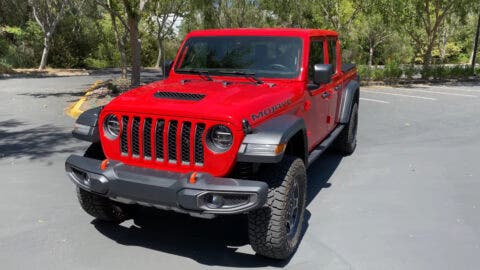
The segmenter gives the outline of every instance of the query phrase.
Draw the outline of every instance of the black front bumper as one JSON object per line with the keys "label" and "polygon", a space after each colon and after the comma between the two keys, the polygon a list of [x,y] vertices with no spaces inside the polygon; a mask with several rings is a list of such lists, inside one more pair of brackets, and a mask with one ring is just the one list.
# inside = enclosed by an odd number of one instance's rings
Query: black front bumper
{"label": "black front bumper", "polygon": [[[187,213],[197,216],[211,217],[217,214],[233,214],[247,212],[262,206],[266,203],[268,187],[265,182],[215,177],[207,173],[197,173],[195,184],[189,183],[190,174],[176,173],[130,166],[119,162],[111,161],[105,170],[100,169],[101,161],[72,154],[66,161],[66,170],[69,177],[78,187],[107,197],[113,200],[125,203],[134,203]],[[210,203],[213,196],[223,202],[219,205]]]}

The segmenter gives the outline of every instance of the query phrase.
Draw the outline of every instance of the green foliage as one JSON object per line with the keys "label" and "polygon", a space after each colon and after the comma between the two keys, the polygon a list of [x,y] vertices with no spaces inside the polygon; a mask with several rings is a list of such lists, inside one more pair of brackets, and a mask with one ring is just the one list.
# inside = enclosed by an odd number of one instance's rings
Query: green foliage
{"label": "green foliage", "polygon": [[[343,61],[357,63],[359,72],[364,79],[392,81],[417,77],[421,73],[427,78],[465,78],[473,73],[465,66],[444,66],[440,64],[468,64],[472,50],[472,43],[480,7],[480,2],[464,0],[441,0],[437,1],[415,0],[392,1],[386,0],[286,0],[282,1],[272,0],[148,0],[140,19],[139,32],[141,41],[143,66],[155,66],[159,50],[157,18],[172,15],[172,7],[176,6],[173,12],[183,19],[179,33],[166,27],[160,31],[165,59],[173,59],[185,33],[197,29],[233,27],[292,27],[332,29],[339,32],[342,46]],[[122,55],[126,56],[129,66],[130,52],[127,29],[120,19],[116,20],[118,36],[125,38],[125,49],[120,53],[108,4],[117,15],[126,19],[125,0],[99,0],[93,1],[67,0],[68,6],[53,36],[48,63],[51,67],[80,68],[101,68],[121,66]],[[0,61],[3,67],[38,67],[43,49],[43,33],[32,15],[32,5],[26,0],[0,0]],[[416,69],[413,64],[425,64],[430,50],[432,68]],[[368,67],[370,60],[373,67]],[[130,2],[138,4],[138,0]]]}
{"label": "green foliage", "polygon": [[473,71],[470,66],[466,65],[456,65],[454,66],[433,66],[428,69],[424,69],[422,72],[422,77],[430,79],[440,80],[441,79],[458,79],[467,78],[473,75]]}
{"label": "green foliage", "polygon": [[0,74],[7,73],[8,73],[12,72],[12,66],[6,62],[2,59],[0,59]]}

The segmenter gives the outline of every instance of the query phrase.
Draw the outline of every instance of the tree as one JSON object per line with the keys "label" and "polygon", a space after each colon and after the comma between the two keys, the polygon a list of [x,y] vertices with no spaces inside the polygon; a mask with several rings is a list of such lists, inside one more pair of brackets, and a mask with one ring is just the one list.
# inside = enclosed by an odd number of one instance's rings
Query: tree
{"label": "tree", "polygon": [[468,0],[420,0],[386,1],[381,2],[381,7],[384,11],[384,18],[390,23],[394,24],[400,32],[409,35],[413,42],[416,49],[417,53],[421,54],[423,62],[424,70],[428,70],[432,63],[432,52],[439,33],[439,29],[447,17],[455,13],[463,15],[466,11]]}
{"label": "tree", "polygon": [[124,7],[127,15],[128,21],[127,20],[129,30],[130,38],[130,44],[131,58],[132,70],[131,85],[136,86],[140,85],[141,59],[141,44],[139,34],[139,24],[141,17],[143,11],[148,0],[123,0]]}
{"label": "tree", "polygon": [[38,70],[44,70],[46,66],[51,43],[52,38],[55,33],[57,26],[65,11],[66,6],[68,0],[29,0],[29,4],[31,5],[33,11],[33,15],[36,21],[41,28],[43,33],[43,51],[41,61]]}
{"label": "tree", "polygon": [[479,12],[477,24],[476,31],[474,39],[474,42],[472,55],[471,66],[473,73],[475,73],[475,69],[476,59],[478,47],[480,31],[480,14]]}
{"label": "tree", "polygon": [[213,28],[234,28],[257,27],[262,27],[267,25],[268,11],[262,8],[260,1],[256,0],[239,0],[235,1],[227,0],[219,0],[215,1],[205,0],[199,0],[195,1],[191,1],[191,11],[187,19],[187,23],[190,22],[193,26],[193,28],[199,28],[198,24],[204,29]]}
{"label": "tree", "polygon": [[[129,27],[127,23],[124,15],[123,6],[115,0],[96,0],[96,3],[105,9],[109,14],[115,38],[115,45],[119,52],[120,56],[121,74],[122,79],[127,79],[127,68],[128,64],[127,57],[127,48],[126,44],[129,31]],[[117,19],[123,27],[123,31],[120,30],[117,23]]]}
{"label": "tree", "polygon": [[342,34],[345,34],[349,32],[350,28],[359,15],[366,7],[369,3],[369,1],[359,1],[337,0],[333,1],[329,0],[320,0],[318,4],[321,8],[321,14],[328,25],[331,28],[337,31]]}
{"label": "tree", "polygon": [[151,3],[149,12],[152,16],[148,20],[151,32],[156,36],[158,54],[157,52],[157,59],[155,65],[156,68],[163,67],[164,65],[163,61],[164,51],[164,40],[167,38],[173,38],[175,34],[175,28],[176,24],[180,18],[184,17],[187,11],[188,7],[188,0],[155,0]]}
{"label": "tree", "polygon": [[365,41],[361,44],[366,44],[366,48],[364,48],[368,50],[368,58],[367,63],[369,67],[373,66],[375,52],[378,46],[385,42],[392,36],[392,32],[389,28],[382,24],[382,18],[377,14],[373,12],[369,12],[364,14],[361,14],[357,28],[357,34],[359,35],[359,39]]}

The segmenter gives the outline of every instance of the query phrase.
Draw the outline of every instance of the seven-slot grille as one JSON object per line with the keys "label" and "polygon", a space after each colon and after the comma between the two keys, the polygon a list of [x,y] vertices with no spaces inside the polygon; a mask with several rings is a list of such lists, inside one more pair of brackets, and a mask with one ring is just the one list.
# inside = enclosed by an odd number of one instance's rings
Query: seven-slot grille
{"label": "seven-slot grille", "polygon": [[157,118],[133,116],[122,116],[122,129],[120,141],[120,150],[122,155],[140,159],[153,160],[156,162],[167,162],[171,164],[177,164],[188,165],[193,164],[197,166],[203,166],[204,162],[204,148],[202,140],[205,130],[205,124],[188,121],[169,120],[161,118]]}

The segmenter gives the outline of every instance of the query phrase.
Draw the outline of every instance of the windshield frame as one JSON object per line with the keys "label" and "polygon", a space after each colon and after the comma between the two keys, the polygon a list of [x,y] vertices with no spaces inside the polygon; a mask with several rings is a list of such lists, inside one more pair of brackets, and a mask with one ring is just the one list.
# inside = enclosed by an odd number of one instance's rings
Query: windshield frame
{"label": "windshield frame", "polygon": [[[183,68],[190,69],[185,67],[181,68],[180,67],[185,59],[191,41],[197,39],[220,38],[230,38],[234,39],[239,38],[257,38],[261,39],[266,38],[291,39],[298,43],[298,62],[296,70],[291,75],[285,76],[269,76],[263,72],[259,75],[255,69],[245,68],[194,68],[206,73],[210,76],[229,77],[246,77],[241,74],[234,74],[235,71],[246,72],[258,78],[273,80],[299,80],[303,76],[304,66],[305,42],[303,37],[295,35],[288,36],[278,35],[233,35],[205,36],[190,36],[186,38],[177,54],[175,61],[175,64],[172,70],[175,74],[190,75],[198,75],[198,72],[184,71]],[[229,74],[221,71],[229,71],[232,73]]]}

